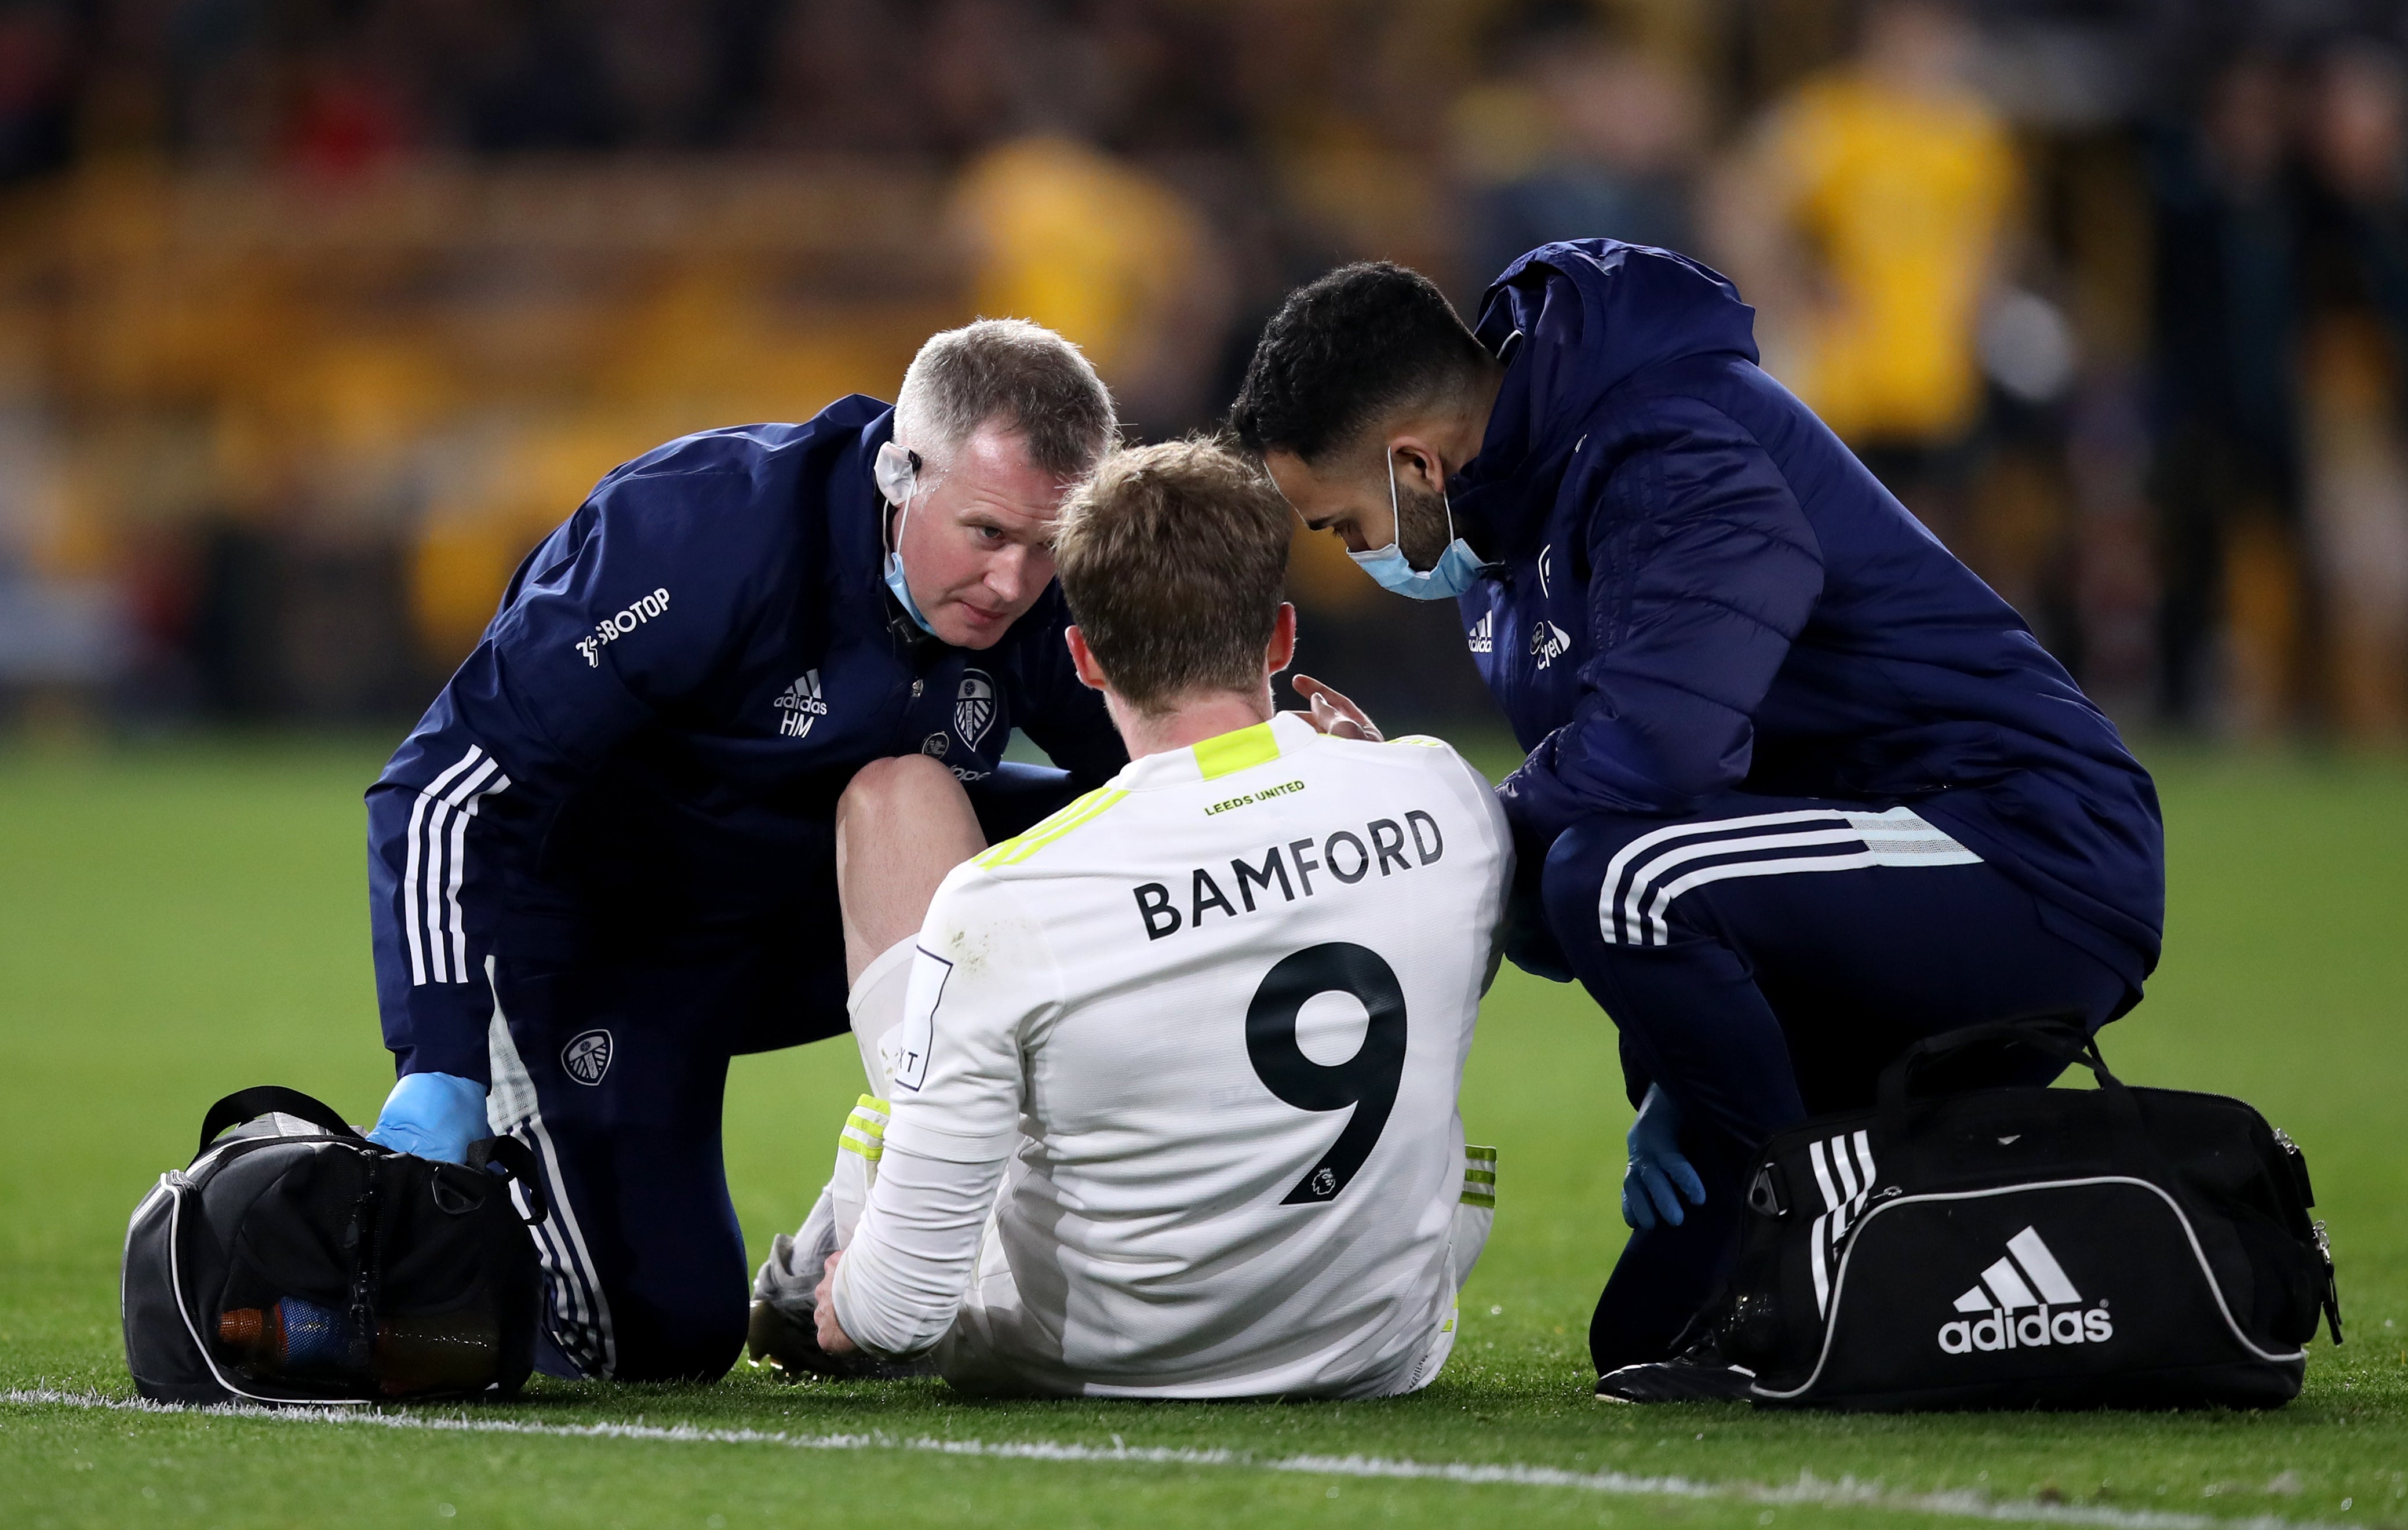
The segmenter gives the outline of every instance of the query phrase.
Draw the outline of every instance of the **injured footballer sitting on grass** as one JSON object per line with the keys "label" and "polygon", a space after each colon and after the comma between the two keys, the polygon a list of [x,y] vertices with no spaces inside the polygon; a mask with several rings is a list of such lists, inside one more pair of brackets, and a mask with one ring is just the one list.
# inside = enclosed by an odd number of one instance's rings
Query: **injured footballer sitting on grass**
{"label": "injured footballer sitting on grass", "polygon": [[1270,683],[1295,648],[1295,610],[1281,599],[1294,517],[1257,468],[1216,446],[1184,441],[1114,454],[1065,508],[1055,549],[1078,676],[1102,694],[1133,762],[1105,785],[1022,836],[988,848],[962,786],[936,761],[899,757],[865,767],[838,817],[853,1027],[873,1088],[843,1128],[834,1180],[796,1238],[780,1237],[755,1288],[753,1352],[781,1368],[858,1376],[924,1367],[977,1393],[1176,1397],[1396,1395],[1428,1384],[1454,1344],[1455,1294],[1484,1245],[1494,1208],[1494,1154],[1465,1146],[1456,1096],[1481,996],[1494,973],[1511,851],[1505,821],[1484,778],[1436,739],[1381,740],[1298,677],[1312,711],[1275,714]]}

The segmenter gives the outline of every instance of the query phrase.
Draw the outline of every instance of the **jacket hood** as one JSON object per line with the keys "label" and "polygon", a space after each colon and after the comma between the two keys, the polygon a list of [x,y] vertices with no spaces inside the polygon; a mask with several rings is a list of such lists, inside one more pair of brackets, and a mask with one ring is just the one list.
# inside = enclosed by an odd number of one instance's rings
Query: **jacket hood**
{"label": "jacket hood", "polygon": [[1733,283],[1702,265],[1672,251],[1600,238],[1551,243],[1528,251],[1510,265],[1485,291],[1474,332],[1477,338],[1509,366],[1479,454],[1457,475],[1468,492],[1547,471],[1567,455],[1603,396],[1649,366],[1703,354],[1730,353],[1756,362],[1753,308],[1742,301]]}

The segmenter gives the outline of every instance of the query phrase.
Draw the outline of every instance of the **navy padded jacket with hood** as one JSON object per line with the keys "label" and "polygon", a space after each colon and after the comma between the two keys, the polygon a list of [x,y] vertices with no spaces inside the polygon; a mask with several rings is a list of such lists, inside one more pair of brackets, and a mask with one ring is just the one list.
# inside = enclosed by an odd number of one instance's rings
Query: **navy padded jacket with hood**
{"label": "navy padded jacket with hood", "polygon": [[2157,962],[2163,920],[2163,831],[2154,785],[2110,723],[2006,603],[1944,549],[1803,404],[1757,366],[1750,307],[1714,272],[1674,253],[1598,239],[1548,244],[1516,260],[1487,291],[1474,333],[1508,367],[1481,451],[1449,484],[1456,518],[1495,567],[1460,603],[1475,658],[1529,758],[1499,789],[1526,857],[1587,813],[1678,817],[1729,791],[1911,806],[2038,896],[2045,921],[2138,984]]}

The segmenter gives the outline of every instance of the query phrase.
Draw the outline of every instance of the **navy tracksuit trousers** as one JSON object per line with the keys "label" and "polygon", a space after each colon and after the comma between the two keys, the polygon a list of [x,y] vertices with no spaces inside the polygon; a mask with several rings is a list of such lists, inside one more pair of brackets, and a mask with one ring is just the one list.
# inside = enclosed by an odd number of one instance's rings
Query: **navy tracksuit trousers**
{"label": "navy tracksuit trousers", "polygon": [[[561,964],[513,951],[507,937],[496,942],[493,974],[497,1013],[490,1038],[492,1125],[526,1142],[538,1157],[554,1209],[534,1232],[545,1282],[545,1321],[538,1365],[548,1374],[644,1380],[716,1379],[737,1359],[746,1337],[751,1292],[745,1247],[726,1184],[722,1146],[723,1098],[730,1059],[775,1033],[782,1045],[836,1036],[846,1030],[844,961],[833,862],[800,869],[786,928],[695,934],[671,961],[655,955]],[[989,841],[1013,836],[1064,806],[1075,793],[1064,771],[1010,764],[969,791]]]}
{"label": "navy tracksuit trousers", "polygon": [[[1599,1369],[1662,1358],[1727,1277],[1735,1258],[1743,1181],[1766,1138],[1815,1114],[1870,1106],[1881,1069],[1914,1040],[1969,1024],[2049,1013],[2077,1013],[2095,1030],[2138,997],[2116,969],[2058,932],[2066,918],[1907,809],[1729,793],[1683,819],[1592,816],[1559,836],[1545,859],[1540,887],[1546,926],[1574,975],[1617,1024],[1635,1099],[1649,1080],[1663,1087],[1682,1111],[1681,1145],[1708,1191],[1681,1224],[1634,1232],[1607,1283],[1591,1324],[1591,1351]],[[2014,1081],[2045,1082],[2058,1065],[2004,1065],[2021,1073]]]}

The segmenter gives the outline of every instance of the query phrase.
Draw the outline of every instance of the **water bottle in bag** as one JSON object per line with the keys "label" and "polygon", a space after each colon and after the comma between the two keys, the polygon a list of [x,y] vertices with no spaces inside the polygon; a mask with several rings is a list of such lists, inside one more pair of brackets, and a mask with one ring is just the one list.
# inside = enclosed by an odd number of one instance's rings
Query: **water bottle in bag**
{"label": "water bottle in bag", "polygon": [[351,1313],[288,1295],[264,1309],[249,1308],[222,1312],[218,1346],[226,1358],[262,1380],[338,1381],[357,1377],[364,1365],[385,1395],[399,1396],[428,1390],[479,1386],[494,1374],[501,1336],[489,1312],[389,1318],[378,1324],[371,1342],[361,1346]]}

